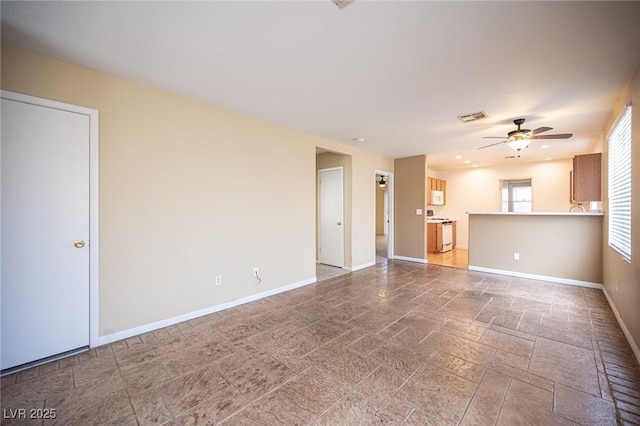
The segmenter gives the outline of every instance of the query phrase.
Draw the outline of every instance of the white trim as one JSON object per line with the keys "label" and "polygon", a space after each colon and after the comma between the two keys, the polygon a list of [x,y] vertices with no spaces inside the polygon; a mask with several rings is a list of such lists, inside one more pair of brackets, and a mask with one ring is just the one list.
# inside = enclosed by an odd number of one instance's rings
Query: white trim
{"label": "white trim", "polygon": [[349,269],[353,272],[370,267],[376,265],[376,263],[375,261],[371,261],[366,263],[354,266],[352,266],[351,268],[347,268],[345,269]]}
{"label": "white trim", "polygon": [[89,139],[89,227],[89,320],[89,346],[94,347],[98,345],[99,337],[99,204],[98,200],[99,194],[98,178],[99,174],[99,111],[94,109],[27,95],[8,91],[2,89],[0,98],[9,100],[76,113],[88,116],[90,124]]}
{"label": "white trim", "polygon": [[400,260],[418,263],[426,264],[428,260],[424,259],[416,258],[401,256],[396,255],[394,258],[396,260]]}
{"label": "white trim", "polygon": [[608,293],[606,287],[603,286],[603,292],[626,338],[638,362],[640,363],[640,349],[638,346],[619,313],[616,306],[611,298]]}
{"label": "white trim", "polygon": [[315,283],[316,283],[318,278],[314,277],[281,287],[241,298],[234,301],[228,302],[187,313],[151,323],[99,337],[99,345],[103,345],[115,342],[124,339],[153,331],[179,323],[220,311],[251,302],[277,294]]}
{"label": "white trim", "polygon": [[475,266],[469,265],[468,270],[472,271],[492,273],[495,274],[511,276],[538,280],[570,285],[584,287],[599,289],[603,288],[602,284],[598,283],[564,278],[533,274],[504,270]]}

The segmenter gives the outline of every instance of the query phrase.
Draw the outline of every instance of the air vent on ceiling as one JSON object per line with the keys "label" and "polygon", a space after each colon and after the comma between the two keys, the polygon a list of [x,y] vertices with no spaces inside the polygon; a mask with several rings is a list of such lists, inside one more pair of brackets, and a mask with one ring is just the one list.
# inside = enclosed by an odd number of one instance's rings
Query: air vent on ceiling
{"label": "air vent on ceiling", "polygon": [[464,123],[465,123],[482,119],[487,118],[488,116],[484,111],[480,111],[480,112],[471,113],[471,114],[462,115],[458,116],[459,119]]}
{"label": "air vent on ceiling", "polygon": [[341,9],[345,8],[348,4],[349,4],[354,0],[332,0],[334,4],[335,4]]}

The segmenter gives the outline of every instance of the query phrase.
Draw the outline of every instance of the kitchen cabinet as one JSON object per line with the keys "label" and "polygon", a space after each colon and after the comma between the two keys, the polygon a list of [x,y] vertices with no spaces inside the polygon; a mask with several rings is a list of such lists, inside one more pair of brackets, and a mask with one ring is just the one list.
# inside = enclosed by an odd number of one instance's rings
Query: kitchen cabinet
{"label": "kitchen cabinet", "polygon": [[591,201],[601,201],[601,153],[594,153],[596,154],[576,155],[573,159],[573,169],[570,173],[570,203],[587,203]]}
{"label": "kitchen cabinet", "polygon": [[427,252],[432,253],[439,252],[442,248],[442,223],[427,223]]}
{"label": "kitchen cabinet", "polygon": [[443,191],[443,204],[446,204],[446,181],[444,180],[434,178],[430,177],[427,177],[427,183],[426,187],[427,197],[427,204],[430,205],[432,204],[432,190]]}
{"label": "kitchen cabinet", "polygon": [[[428,253],[436,253],[441,251],[443,247],[443,236],[442,223],[435,222],[437,223],[427,223],[427,249]],[[452,221],[452,247],[455,248],[456,244],[456,221]]]}

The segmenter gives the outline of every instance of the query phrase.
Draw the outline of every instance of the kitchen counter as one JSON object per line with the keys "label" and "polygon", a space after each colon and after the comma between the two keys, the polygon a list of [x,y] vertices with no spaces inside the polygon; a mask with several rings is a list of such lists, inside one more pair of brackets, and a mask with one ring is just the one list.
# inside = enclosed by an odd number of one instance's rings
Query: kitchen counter
{"label": "kitchen counter", "polygon": [[427,217],[426,219],[427,223],[434,223],[453,222],[458,220],[454,218],[444,218],[432,219]]}
{"label": "kitchen counter", "polygon": [[571,284],[598,287],[602,282],[602,231],[604,214],[600,212],[542,212],[520,213],[482,212],[469,212],[469,269]]}
{"label": "kitchen counter", "polygon": [[493,215],[516,216],[604,216],[604,213],[600,212],[584,212],[580,211],[568,212],[506,212],[484,211],[470,211],[466,214],[473,215]]}

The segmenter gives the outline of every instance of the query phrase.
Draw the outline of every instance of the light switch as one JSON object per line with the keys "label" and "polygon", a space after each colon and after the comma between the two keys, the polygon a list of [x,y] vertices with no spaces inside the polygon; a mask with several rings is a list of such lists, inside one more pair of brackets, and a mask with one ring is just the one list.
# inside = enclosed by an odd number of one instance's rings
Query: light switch
{"label": "light switch", "polygon": [[423,213],[422,209],[416,209],[416,215],[422,215]]}

